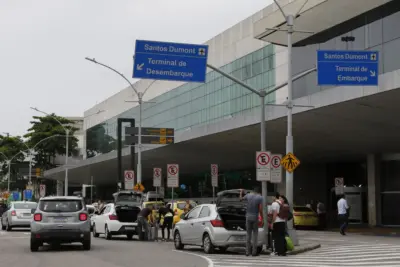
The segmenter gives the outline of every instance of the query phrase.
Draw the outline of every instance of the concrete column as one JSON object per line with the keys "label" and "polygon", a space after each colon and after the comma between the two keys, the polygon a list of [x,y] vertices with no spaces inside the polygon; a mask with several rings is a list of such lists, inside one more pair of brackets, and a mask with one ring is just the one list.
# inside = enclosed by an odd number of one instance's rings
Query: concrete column
{"label": "concrete column", "polygon": [[381,163],[380,156],[375,154],[368,154],[367,159],[367,170],[368,192],[368,223],[371,227],[381,224],[380,208],[381,210],[380,197],[380,169]]}
{"label": "concrete column", "polygon": [[57,196],[63,196],[64,194],[64,188],[63,183],[64,182],[60,181],[57,180],[56,192]]}

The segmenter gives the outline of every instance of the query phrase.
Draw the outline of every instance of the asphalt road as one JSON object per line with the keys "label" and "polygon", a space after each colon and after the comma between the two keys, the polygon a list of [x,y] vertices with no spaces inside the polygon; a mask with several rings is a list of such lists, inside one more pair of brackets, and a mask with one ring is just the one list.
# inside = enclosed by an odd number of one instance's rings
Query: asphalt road
{"label": "asphalt road", "polygon": [[17,230],[10,232],[0,231],[0,266],[25,267],[79,267],[83,266],[88,267],[130,267],[134,266],[163,267],[207,267],[209,262],[200,256],[195,255],[185,252],[178,252],[174,250],[172,242],[142,242],[135,240],[129,241],[124,238],[110,240],[106,240],[101,236],[98,238],[92,238],[92,249],[84,252],[79,244],[66,245],[57,250],[52,249],[50,246],[46,246],[38,252],[33,253],[30,251],[29,242],[30,235],[29,230]]}
{"label": "asphalt road", "polygon": [[223,254],[204,255],[199,249],[194,248],[188,250],[206,257],[213,263],[209,267],[259,267],[263,266],[274,267],[339,267],[343,266],[362,267],[400,267],[400,238],[392,237],[386,237],[364,236],[356,234],[349,234],[346,236],[342,236],[338,233],[330,232],[306,231],[297,231],[300,242],[313,243],[321,243],[321,248],[301,254],[283,257],[264,255],[257,257],[246,257],[243,252],[230,252]]}

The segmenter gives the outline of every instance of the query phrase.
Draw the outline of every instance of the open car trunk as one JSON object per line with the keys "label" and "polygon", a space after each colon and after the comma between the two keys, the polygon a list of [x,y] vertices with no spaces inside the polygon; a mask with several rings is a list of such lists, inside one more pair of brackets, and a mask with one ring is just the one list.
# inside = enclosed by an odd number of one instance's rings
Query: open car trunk
{"label": "open car trunk", "polygon": [[[218,193],[217,202],[216,200],[217,210],[219,215],[224,224],[224,227],[228,230],[237,230],[239,231],[246,230],[246,201],[240,201],[240,190],[236,189],[223,191]],[[248,192],[246,191],[243,193],[245,194]]]}
{"label": "open car trunk", "polygon": [[142,198],[142,194],[140,193],[135,192],[131,191],[121,191],[113,194],[114,198],[116,214],[120,222],[136,222],[137,220],[138,215],[141,210],[139,206]]}
{"label": "open car trunk", "polygon": [[115,207],[117,216],[119,221],[122,222],[136,222],[139,212],[141,211],[139,207],[135,206],[125,205],[116,205]]}

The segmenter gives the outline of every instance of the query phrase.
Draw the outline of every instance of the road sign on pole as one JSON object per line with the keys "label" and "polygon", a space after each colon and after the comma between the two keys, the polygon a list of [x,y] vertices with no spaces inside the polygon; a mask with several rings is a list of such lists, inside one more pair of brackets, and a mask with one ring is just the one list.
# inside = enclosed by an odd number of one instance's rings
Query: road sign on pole
{"label": "road sign on pole", "polygon": [[206,76],[208,49],[208,45],[202,45],[175,43],[153,41],[141,40],[136,40],[133,73],[133,78],[151,79],[160,80],[169,80],[191,82],[205,82]]}
{"label": "road sign on pole", "polygon": [[347,50],[343,51],[333,50],[317,50],[318,80],[318,85],[323,86],[331,85],[346,86],[378,86],[379,66],[379,51],[353,51]]}
{"label": "road sign on pole", "polygon": [[[144,136],[174,136],[174,129],[172,128],[156,128],[142,127],[141,130],[141,134]],[[126,127],[125,130],[125,134],[133,135],[137,135],[139,131],[138,132],[138,127]]]}
{"label": "road sign on pole", "polygon": [[134,185],[134,171],[132,170],[125,170],[124,173],[124,183],[125,189],[129,190],[133,189]]}
{"label": "road sign on pole", "polygon": [[281,165],[282,155],[278,154],[272,154],[271,157],[271,183],[281,183],[282,181],[282,167]]}
{"label": "road sign on pole", "polygon": [[46,185],[44,184],[40,184],[39,193],[40,197],[45,197],[46,193]]}
{"label": "road sign on pole", "polygon": [[179,186],[179,165],[177,164],[168,164],[167,167],[167,187],[172,188],[178,188]]}
{"label": "road sign on pole", "polygon": [[160,168],[153,168],[153,186],[156,187],[161,187],[162,183],[162,169]]}
{"label": "road sign on pole", "polygon": [[27,200],[31,200],[32,198],[32,191],[31,189],[28,189],[24,190],[24,199]]}
{"label": "road sign on pole", "polygon": [[211,182],[213,187],[218,187],[218,164],[211,164]]}
{"label": "road sign on pole", "polygon": [[292,173],[300,164],[300,160],[297,158],[296,158],[294,154],[290,153],[288,153],[283,157],[281,161],[281,165],[285,168],[287,172]]}
{"label": "road sign on pole", "polygon": [[256,152],[256,156],[257,176],[257,181],[270,181],[270,175],[271,157],[271,153],[268,151],[258,151],[260,152]]}
{"label": "road sign on pole", "polygon": [[[142,136],[141,139],[142,144],[173,144],[174,142],[174,137],[158,136]],[[130,145],[138,143],[138,136],[125,136],[125,143],[126,145]]]}
{"label": "road sign on pole", "polygon": [[338,195],[343,195],[344,193],[344,178],[335,178],[335,194]]}

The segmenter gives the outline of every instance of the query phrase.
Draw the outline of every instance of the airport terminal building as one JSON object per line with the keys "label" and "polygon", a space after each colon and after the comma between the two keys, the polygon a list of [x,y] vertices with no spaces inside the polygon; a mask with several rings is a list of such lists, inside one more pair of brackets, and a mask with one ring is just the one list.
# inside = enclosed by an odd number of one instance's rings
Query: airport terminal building
{"label": "airport terminal building", "polygon": [[[399,110],[400,89],[400,32],[396,26],[400,24],[400,2],[393,0],[309,0],[296,20],[294,30],[314,32],[293,34],[292,72],[294,76],[316,66],[317,50],[370,50],[379,52],[379,86],[318,86],[317,73],[313,72],[294,82],[293,87],[294,104],[303,106],[293,108],[294,153],[301,161],[301,165],[294,171],[294,205],[314,204],[318,201],[325,202],[329,212],[335,210],[336,198],[334,191],[334,180],[338,177],[344,178],[348,200],[352,206],[352,218],[354,222],[368,223],[372,225],[400,225],[400,212],[394,207],[400,200],[400,179],[396,178],[400,171],[400,125],[395,118]],[[140,91],[147,90],[143,100],[150,102],[143,104],[142,127],[175,128],[175,145],[144,145],[142,157],[143,183],[147,189],[152,190],[153,167],[162,167],[165,176],[166,164],[177,163],[180,168],[180,184],[184,184],[186,189],[178,192],[181,197],[211,197],[210,164],[218,164],[220,174],[218,190],[241,187],[251,187],[257,183],[255,176],[255,151],[260,150],[260,98],[246,89],[209,69],[205,83],[188,83],[161,81],[141,80],[134,85]],[[288,80],[288,60],[286,32],[267,30],[266,28],[285,27],[285,21],[276,5],[270,5],[205,43],[209,46],[208,62],[257,89],[270,90]],[[139,109],[135,103],[125,101],[136,100],[133,90],[128,87],[88,110],[84,113],[85,145],[85,159],[73,166],[68,166],[71,188],[94,181],[98,195],[106,197],[114,191],[118,181],[117,158],[117,118],[135,118],[138,123]],[[266,97],[266,141],[268,151],[285,155],[287,86]],[[287,13],[296,11],[304,4],[304,0],[280,1]],[[130,158],[131,147],[124,147],[122,151],[123,169],[128,170],[136,165]],[[45,176],[63,182],[65,166],[45,171]],[[285,192],[284,178],[282,184],[268,184],[269,195],[276,191]]]}

